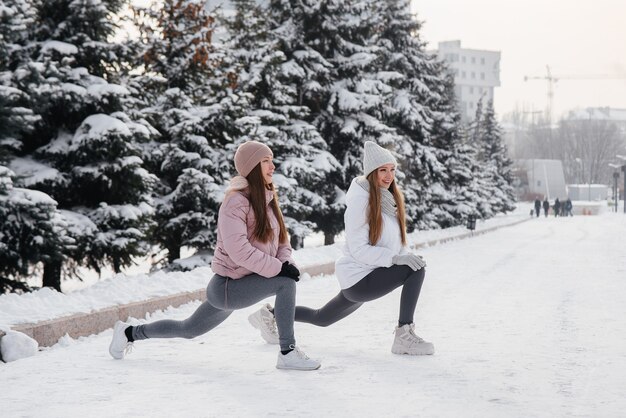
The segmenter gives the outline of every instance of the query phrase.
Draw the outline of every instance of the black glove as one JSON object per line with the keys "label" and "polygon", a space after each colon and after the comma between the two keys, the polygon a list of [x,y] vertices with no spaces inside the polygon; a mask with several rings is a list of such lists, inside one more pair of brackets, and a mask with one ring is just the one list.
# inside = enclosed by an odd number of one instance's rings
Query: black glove
{"label": "black glove", "polygon": [[291,264],[287,261],[285,261],[282,265],[281,272],[277,275],[280,276],[284,276],[292,279],[297,282],[298,280],[299,282],[300,271],[295,266]]}

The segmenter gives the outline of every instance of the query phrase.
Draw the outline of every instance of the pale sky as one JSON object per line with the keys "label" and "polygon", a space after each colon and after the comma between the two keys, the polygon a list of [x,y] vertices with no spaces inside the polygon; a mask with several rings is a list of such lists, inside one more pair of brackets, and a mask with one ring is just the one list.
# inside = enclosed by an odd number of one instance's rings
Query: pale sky
{"label": "pale sky", "polygon": [[550,66],[553,76],[586,76],[609,75],[622,76],[619,80],[601,79],[597,80],[563,79],[555,84],[553,107],[554,120],[569,109],[602,106],[626,108],[626,0],[412,0],[413,10],[424,23],[421,34],[422,40],[429,43],[428,49],[436,49],[439,41],[460,40],[463,48],[501,51],[501,86],[495,89],[495,107],[500,117],[518,106],[527,110],[545,110],[547,101],[547,80],[524,81],[524,76],[546,76],[546,65]]}

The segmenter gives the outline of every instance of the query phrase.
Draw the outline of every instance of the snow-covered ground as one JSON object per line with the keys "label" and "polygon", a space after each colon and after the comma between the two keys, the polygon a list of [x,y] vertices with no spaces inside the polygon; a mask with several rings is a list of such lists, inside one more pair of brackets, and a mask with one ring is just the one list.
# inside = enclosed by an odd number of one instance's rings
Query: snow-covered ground
{"label": "snow-covered ground", "polygon": [[[626,254],[623,249],[626,215],[606,213],[601,216],[565,218],[541,218],[476,237],[420,250],[428,262],[427,275],[416,315],[418,333],[435,344],[436,354],[425,358],[391,355],[392,329],[397,318],[399,291],[367,304],[346,319],[326,329],[296,323],[297,341],[309,355],[322,360],[322,368],[312,373],[275,370],[276,348],[263,343],[245,319],[256,307],[234,313],[225,323],[206,335],[190,340],[153,340],[137,342],[134,352],[124,361],[113,361],[106,352],[112,331],[76,340],[67,339],[35,356],[0,366],[1,407],[2,417],[217,416],[291,416],[550,417],[623,417],[626,409],[626,322],[622,316],[626,305]],[[302,280],[298,286],[298,303],[317,307],[339,291],[334,276]],[[187,317],[198,304],[194,303],[155,314],[147,320]]]}

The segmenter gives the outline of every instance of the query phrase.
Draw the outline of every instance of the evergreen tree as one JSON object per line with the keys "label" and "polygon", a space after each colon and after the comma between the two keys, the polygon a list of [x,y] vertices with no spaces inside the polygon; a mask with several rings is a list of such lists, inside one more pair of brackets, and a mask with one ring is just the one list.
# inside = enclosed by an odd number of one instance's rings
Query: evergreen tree
{"label": "evergreen tree", "polygon": [[445,164],[451,153],[452,144],[459,136],[454,106],[450,106],[446,93],[447,79],[445,69],[434,57],[426,52],[425,45],[419,38],[421,23],[411,14],[409,1],[404,0],[392,0],[377,4],[384,22],[380,36],[376,42],[380,47],[384,65],[379,75],[387,79],[393,89],[386,104],[382,117],[386,124],[395,128],[402,137],[400,151],[403,171],[406,176],[404,184],[409,230],[414,228],[423,229],[449,226],[455,223],[454,208],[456,204],[451,189],[451,180]]}
{"label": "evergreen tree", "polygon": [[[286,212],[298,220],[303,226],[302,217],[314,223],[314,230],[324,232],[326,244],[333,243],[335,235],[343,229],[342,215],[345,207],[343,199],[345,191],[336,185],[344,183],[343,167],[319,128],[319,116],[326,108],[329,98],[329,87],[332,79],[333,65],[326,55],[320,52],[320,41],[314,28],[320,28],[320,11],[326,6],[321,3],[309,3],[292,0],[271,0],[268,12],[273,35],[279,39],[278,47],[285,57],[285,61],[281,66],[283,81],[293,93],[289,97],[297,99],[295,104],[309,108],[308,116],[300,116],[304,122],[312,124],[325,141],[327,145],[318,144],[317,140],[310,141],[312,148],[285,164],[281,164],[281,171],[286,173],[287,177],[294,177],[293,168],[298,167],[301,173],[297,174],[298,182],[297,187],[288,188],[286,195],[290,202],[303,203],[299,207],[293,208],[286,204]],[[307,231],[297,232],[292,231],[296,236]]]}
{"label": "evergreen tree", "polygon": [[0,8],[0,163],[8,161],[9,157],[21,148],[21,138],[23,134],[31,132],[38,119],[28,107],[28,96],[18,89],[11,86],[11,76],[17,65],[27,57],[31,47],[32,28],[36,17],[36,12],[30,1],[20,0],[6,0]]}
{"label": "evergreen tree", "polygon": [[[31,29],[30,55],[17,64],[7,84],[21,92],[21,99],[37,120],[31,132],[19,126],[21,144],[10,166],[18,173],[17,184],[48,193],[58,203],[62,219],[90,219],[89,226],[97,226],[98,231],[73,229],[74,245],[64,247],[64,256],[44,260],[43,283],[60,289],[61,272],[78,263],[87,263],[96,268],[110,262],[117,271],[130,263],[133,256],[143,255],[147,250],[146,240],[149,224],[149,211],[146,204],[153,179],[143,170],[136,143],[148,140],[152,133],[143,122],[137,123],[122,113],[129,90],[115,83],[118,71],[113,64],[121,61],[123,46],[108,42],[116,28],[112,17],[121,11],[124,1],[43,0],[36,3],[38,25]],[[119,208],[114,216],[112,208]]]}
{"label": "evergreen tree", "polygon": [[[0,217],[3,221],[0,225],[0,293],[15,291],[23,292],[31,289],[25,281],[33,272],[35,265],[41,262],[46,266],[59,263],[64,257],[64,248],[74,242],[63,232],[67,226],[56,210],[56,202],[47,195],[37,191],[13,187],[11,177],[15,175],[4,166],[0,166]],[[60,283],[56,289],[60,291]]]}
{"label": "evergreen tree", "polygon": [[479,186],[478,190],[479,194],[477,201],[477,208],[481,218],[486,219],[493,217],[496,213],[493,206],[493,194],[494,192],[491,181],[492,166],[485,161],[483,150],[482,138],[484,134],[483,130],[484,126],[483,121],[483,102],[481,97],[477,103],[475,115],[474,119],[468,125],[466,131],[466,135],[468,143],[473,149],[476,163],[472,168],[472,170],[475,181]]}
{"label": "evergreen tree", "polygon": [[245,109],[249,102],[249,96],[233,94],[229,86],[233,82],[223,50],[215,48],[212,43],[216,14],[208,11],[206,2],[189,1],[154,2],[150,7],[135,9],[140,30],[139,61],[144,70],[141,75],[131,78],[130,85],[133,96],[138,97],[139,113],[159,132],[152,142],[145,143],[143,157],[149,168],[159,179],[155,192],[156,226],[153,233],[154,242],[167,250],[169,263],[179,258],[182,245],[204,251],[211,251],[216,243],[215,228],[217,214],[222,196],[221,186],[228,180],[231,161],[227,160],[227,148],[243,131]]}
{"label": "evergreen tree", "polygon": [[382,58],[373,40],[380,30],[381,20],[372,1],[357,2],[353,1],[326,0],[310,5],[292,9],[296,14],[293,20],[301,30],[303,42],[332,66],[330,71],[325,67],[317,66],[326,72],[322,77],[318,76],[320,91],[308,105],[312,110],[315,124],[328,145],[328,149],[340,164],[342,170],[329,173],[327,183],[316,190],[325,202],[323,211],[316,213],[318,228],[325,234],[325,244],[333,243],[335,235],[343,229],[342,215],[345,209],[344,195],[352,178],[362,173],[362,148],[365,141],[372,140],[393,150],[394,146],[400,139],[395,129],[385,124],[381,117],[387,97],[391,90],[385,78],[377,77],[382,65]]}
{"label": "evergreen tree", "polygon": [[31,0],[4,0],[0,10],[0,73],[7,70],[14,70],[19,62],[22,62],[29,52],[29,46],[32,35],[32,28],[35,24],[36,20],[36,11]]}
{"label": "evergreen tree", "polygon": [[132,265],[132,257],[146,255],[150,250],[146,238],[152,225],[152,208],[148,203],[154,177],[142,167],[143,162],[140,157],[141,149],[134,143],[146,135],[142,125],[134,124],[122,112],[109,115],[95,114],[86,118],[69,142],[63,156],[64,161],[73,167],[69,171],[70,188],[73,192],[68,202],[75,210],[91,219],[98,228],[95,241],[92,245],[89,257],[94,267],[100,267],[103,261],[112,265],[115,272],[121,272],[121,267]]}
{"label": "evergreen tree", "polygon": [[233,3],[237,12],[228,25],[232,36],[229,45],[232,49],[234,72],[237,76],[235,91],[249,94],[251,98],[248,111],[251,122],[243,139],[256,139],[268,144],[274,151],[277,170],[274,181],[281,190],[281,204],[292,239],[292,244],[297,248],[313,224],[307,221],[315,219],[315,214],[324,211],[325,201],[315,192],[324,187],[329,174],[339,171],[340,167],[336,160],[327,150],[326,143],[311,122],[311,114],[309,108],[303,105],[300,93],[303,89],[303,84],[312,80],[304,80],[307,70],[296,57],[303,51],[293,51],[284,40],[296,38],[296,27],[286,22],[277,22],[266,18],[271,14],[252,0],[238,0]]}
{"label": "evergreen tree", "polygon": [[75,68],[85,68],[89,74],[106,79],[113,82],[127,52],[124,44],[110,42],[110,38],[115,34],[117,29],[116,18],[127,4],[126,0],[38,0],[37,4],[38,14],[38,29],[37,38],[41,40],[57,40],[72,45],[77,49],[71,66]]}
{"label": "evergreen tree", "polygon": [[208,93],[205,84],[208,75],[213,72],[220,58],[211,41],[215,30],[215,14],[208,10],[207,1],[187,0],[166,0],[162,2],[152,2],[148,7],[134,7],[135,20],[140,32],[139,50],[146,73],[153,73],[163,77],[167,88],[179,88],[195,98],[202,98]]}
{"label": "evergreen tree", "polygon": [[492,187],[493,192],[491,200],[494,212],[505,212],[512,211],[515,207],[515,191],[513,186],[512,161],[509,157],[503,138],[501,129],[496,119],[492,100],[487,105],[481,123],[481,143],[480,141],[482,160],[486,166],[487,173],[486,173]]}
{"label": "evergreen tree", "polygon": [[447,74],[440,86],[441,90],[441,100],[437,102],[433,128],[435,144],[446,151],[445,157],[441,162],[446,166],[446,170],[449,180],[446,189],[451,194],[451,202],[442,204],[444,216],[437,220],[440,227],[448,227],[460,224],[466,221],[469,216],[481,217],[477,204],[483,199],[481,190],[486,188],[480,174],[480,166],[478,161],[476,148],[468,141],[467,133],[461,122],[461,117],[457,109],[454,91],[454,76],[446,70],[444,63],[438,63]]}

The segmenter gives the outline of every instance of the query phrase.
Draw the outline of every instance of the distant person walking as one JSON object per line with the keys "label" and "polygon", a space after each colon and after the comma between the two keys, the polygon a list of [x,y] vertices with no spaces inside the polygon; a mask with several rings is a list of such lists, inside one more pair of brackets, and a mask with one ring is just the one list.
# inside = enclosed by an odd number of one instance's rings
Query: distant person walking
{"label": "distant person walking", "polygon": [[565,213],[564,216],[572,216],[573,218],[573,211],[572,213],[573,206],[572,202],[570,198],[568,198],[566,202],[564,204],[565,209]]}
{"label": "distant person walking", "polygon": [[[277,342],[280,346],[276,367],[281,369],[314,370],[320,368],[320,363],[307,357],[296,345],[294,334],[294,320],[296,285],[300,274],[291,257],[292,250],[272,179],[274,169],[273,154],[269,147],[257,141],[249,141],[239,146],[234,157],[236,170],[240,174],[232,179],[218,213],[217,232],[217,243],[211,267],[215,274],[208,283],[207,298],[190,317],[184,320],[163,320],[133,327],[120,321],[115,324],[113,336],[109,351],[113,358],[122,359],[133,341],[157,338],[193,338],[208,332],[220,324],[236,310],[248,307],[268,297],[276,295],[274,314],[280,337]],[[262,321],[262,318],[253,316],[250,321]],[[237,340],[230,348],[243,343]]]}
{"label": "distant person walking", "polygon": [[560,215],[561,204],[558,198],[555,199],[554,208],[554,216],[557,217]]}
{"label": "distant person walking", "polygon": [[536,215],[536,217],[538,217],[540,216],[541,206],[541,202],[537,197],[534,202],[534,207]]}
{"label": "distant person walking", "polygon": [[548,215],[549,210],[550,206],[549,202],[547,198],[548,197],[546,197],[543,202],[543,206],[544,212],[545,217],[549,216]]}

